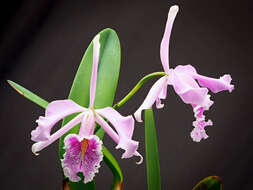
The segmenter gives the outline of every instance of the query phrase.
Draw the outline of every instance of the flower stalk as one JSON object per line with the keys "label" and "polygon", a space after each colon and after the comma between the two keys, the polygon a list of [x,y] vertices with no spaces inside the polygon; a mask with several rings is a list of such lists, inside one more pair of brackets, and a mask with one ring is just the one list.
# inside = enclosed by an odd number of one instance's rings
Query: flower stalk
{"label": "flower stalk", "polygon": [[153,72],[155,73],[151,73],[143,77],[134,87],[125,97],[113,106],[114,109],[116,109],[122,106],[142,87],[142,85],[150,79],[154,78],[155,77],[161,77],[166,75],[166,73],[164,72]]}

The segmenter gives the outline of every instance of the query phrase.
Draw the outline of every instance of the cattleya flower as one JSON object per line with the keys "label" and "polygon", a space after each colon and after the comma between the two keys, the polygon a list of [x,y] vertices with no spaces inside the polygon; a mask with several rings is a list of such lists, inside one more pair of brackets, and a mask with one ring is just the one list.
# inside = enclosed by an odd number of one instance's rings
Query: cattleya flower
{"label": "cattleya flower", "polygon": [[[156,106],[158,109],[164,106],[161,102],[161,99],[165,99],[167,95],[167,86],[172,85],[176,93],[177,93],[184,103],[189,104],[193,107],[194,115],[196,119],[193,123],[194,128],[191,133],[191,136],[194,141],[198,142],[202,139],[209,138],[205,131],[205,127],[213,125],[211,120],[206,121],[203,112],[209,109],[214,102],[210,100],[210,96],[208,93],[208,88],[214,93],[226,90],[230,92],[234,89],[234,86],[230,84],[232,79],[230,75],[227,74],[219,78],[220,79],[211,78],[198,74],[196,70],[193,66],[189,65],[180,65],[173,69],[169,68],[169,44],[172,27],[176,16],[179,9],[178,6],[172,6],[169,11],[165,30],[163,38],[161,43],[160,50],[160,56],[163,68],[166,74],[165,76],[160,78],[151,88],[147,96],[142,104],[134,114],[137,121],[142,122],[141,115],[142,110],[151,108],[156,101]],[[198,82],[197,84],[196,79]]]}
{"label": "cattleya flower", "polygon": [[[77,124],[81,123],[79,134],[70,134],[65,137],[64,141],[65,149],[66,151],[62,160],[62,164],[64,175],[74,182],[80,181],[81,179],[77,174],[78,172],[82,172],[84,176],[84,183],[90,182],[98,171],[103,157],[102,148],[102,142],[98,137],[94,135],[94,130],[95,122],[99,124],[106,132],[117,144],[116,149],[121,148],[125,150],[121,158],[131,158],[133,155],[140,156],[140,161],[137,163],[142,163],[142,156],[137,152],[138,142],[131,139],[133,134],[134,126],[134,120],[132,116],[122,117],[117,111],[110,107],[99,109],[94,109],[94,103],[96,88],[97,73],[100,47],[99,38],[98,34],[93,41],[93,62],[92,73],[90,83],[90,99],[89,108],[82,107],[71,100],[59,100],[51,102],[47,107],[45,113],[45,117],[41,117],[36,121],[38,124],[37,128],[31,132],[31,139],[36,142],[32,147],[32,152],[37,155],[39,151],[40,151],[58,139]],[[53,126],[59,121],[65,117],[75,113],[79,113],[77,116],[60,129],[51,135],[50,132]],[[114,126],[115,130],[113,130],[107,122],[103,118],[105,118]]]}

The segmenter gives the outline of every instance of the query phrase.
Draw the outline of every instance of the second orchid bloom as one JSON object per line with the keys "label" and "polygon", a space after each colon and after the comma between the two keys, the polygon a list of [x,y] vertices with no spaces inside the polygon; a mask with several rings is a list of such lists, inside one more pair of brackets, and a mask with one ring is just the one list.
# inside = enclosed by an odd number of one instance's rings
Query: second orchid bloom
{"label": "second orchid bloom", "polygon": [[[198,142],[202,139],[209,138],[205,131],[205,127],[213,124],[211,120],[206,121],[205,117],[203,114],[204,111],[208,110],[213,103],[210,99],[210,95],[208,93],[208,89],[215,93],[226,90],[230,92],[234,89],[234,86],[230,84],[232,79],[231,79],[230,75],[224,75],[218,79],[210,78],[205,76],[199,75],[194,67],[190,65],[180,65],[173,69],[169,68],[169,45],[171,32],[174,20],[176,16],[179,9],[178,6],[172,6],[168,14],[168,17],[164,34],[161,44],[160,49],[160,54],[162,65],[166,74],[165,76],[161,78],[153,85],[143,103],[135,113],[136,120],[142,122],[141,115],[142,110],[151,108],[156,101],[156,108],[162,108],[161,99],[165,99],[167,95],[167,86],[172,85],[176,93],[177,93],[184,103],[191,105],[193,109],[195,118],[196,119],[193,123],[194,128],[191,133],[191,136],[194,141]],[[197,84],[196,79],[198,82]]]}
{"label": "second orchid bloom", "polygon": [[[131,158],[133,155],[141,157],[138,163],[142,163],[142,156],[137,152],[138,146],[138,142],[133,140],[132,139],[134,128],[134,120],[132,116],[124,117],[111,107],[107,107],[102,109],[95,109],[94,104],[96,89],[97,74],[100,48],[99,35],[97,35],[93,41],[93,63],[90,84],[90,99],[89,108],[87,108],[80,106],[71,100],[59,100],[51,102],[47,107],[45,113],[45,117],[41,117],[36,121],[38,124],[37,128],[31,132],[31,139],[36,142],[32,147],[32,151],[36,154],[43,149],[48,146],[78,124],[81,123],[79,134],[68,134],[64,140],[65,148],[66,152],[62,160],[62,164],[64,175],[74,182],[80,181],[82,179],[77,175],[79,171],[82,172],[84,176],[84,183],[90,182],[98,171],[98,169],[103,158],[102,147],[102,142],[98,137],[94,135],[95,122],[99,124],[105,131],[117,144],[116,149],[120,148],[125,150],[121,158]],[[75,113],[79,113],[77,116],[64,126],[53,134],[50,134],[52,127],[59,121],[65,117]],[[115,130],[102,118],[105,118],[114,126]]]}

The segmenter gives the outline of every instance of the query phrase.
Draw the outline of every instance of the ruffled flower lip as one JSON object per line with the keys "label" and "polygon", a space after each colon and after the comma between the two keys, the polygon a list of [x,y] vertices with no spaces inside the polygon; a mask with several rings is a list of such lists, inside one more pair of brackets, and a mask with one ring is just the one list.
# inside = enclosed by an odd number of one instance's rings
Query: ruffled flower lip
{"label": "ruffled flower lip", "polygon": [[65,147],[64,147],[66,151],[64,155],[64,159],[60,160],[62,161],[62,166],[65,176],[69,178],[71,181],[76,182],[80,181],[82,179],[77,175],[79,172],[83,173],[84,177],[84,183],[89,183],[87,182],[93,181],[92,180],[100,167],[100,163],[103,159],[102,146],[102,142],[97,136],[93,135],[90,136],[86,138],[82,138],[78,135],[74,134],[69,134],[64,140]]}

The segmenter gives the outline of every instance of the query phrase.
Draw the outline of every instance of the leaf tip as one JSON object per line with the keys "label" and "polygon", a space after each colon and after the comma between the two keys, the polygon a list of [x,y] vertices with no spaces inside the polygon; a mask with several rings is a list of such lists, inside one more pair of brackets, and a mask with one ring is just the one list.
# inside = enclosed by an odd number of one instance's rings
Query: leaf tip
{"label": "leaf tip", "polygon": [[8,84],[15,90],[20,94],[23,96],[24,96],[24,93],[15,87],[15,83],[12,81],[11,80],[7,80]]}
{"label": "leaf tip", "polygon": [[214,179],[218,181],[220,183],[222,183],[222,179],[218,176],[212,176],[212,179]]}
{"label": "leaf tip", "polygon": [[106,31],[115,32],[115,30],[111,28],[106,28],[101,31]]}
{"label": "leaf tip", "polygon": [[200,190],[204,189],[209,190],[222,190],[222,179],[220,177],[216,176],[210,176],[208,177],[207,177],[203,179],[196,185],[195,186],[192,190]]}
{"label": "leaf tip", "polygon": [[13,81],[9,80],[6,80],[9,85],[12,85]]}
{"label": "leaf tip", "polygon": [[123,181],[120,181],[120,182],[116,184],[112,190],[123,190]]}

